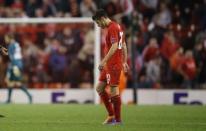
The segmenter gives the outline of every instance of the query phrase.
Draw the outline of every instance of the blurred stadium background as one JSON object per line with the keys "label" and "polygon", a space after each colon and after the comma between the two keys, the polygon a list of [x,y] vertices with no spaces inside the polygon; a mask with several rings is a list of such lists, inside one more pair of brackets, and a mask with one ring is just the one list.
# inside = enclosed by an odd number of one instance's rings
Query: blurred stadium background
{"label": "blurred stadium background", "polygon": [[[206,26],[206,5],[205,0],[198,0],[194,1],[190,0],[108,0],[101,1],[84,0],[0,0],[0,14],[1,18],[22,18],[21,24],[8,19],[9,23],[1,21],[0,32],[0,41],[4,44],[3,37],[5,33],[14,33],[21,45],[23,50],[24,66],[24,81],[34,96],[34,103],[54,103],[52,97],[55,92],[60,93],[64,100],[60,102],[66,102],[70,101],[78,103],[87,98],[86,102],[95,102],[93,90],[96,70],[94,72],[95,62],[95,45],[95,33],[97,33],[94,24],[90,22],[64,23],[27,23],[29,18],[52,19],[64,18],[68,19],[77,18],[84,19],[92,16],[93,12],[99,8],[104,8],[112,19],[119,22],[125,29],[129,53],[128,58],[128,62],[131,68],[131,72],[121,76],[121,85],[124,103],[130,103],[137,99],[138,103],[147,104],[175,104],[175,95],[179,96],[177,89],[181,89],[180,96],[186,96],[190,99],[194,99],[203,104],[206,102],[204,88],[206,88],[206,36],[205,32]],[[4,78],[8,61],[7,57],[0,56],[0,88],[5,89]],[[85,98],[78,97],[70,98],[70,91],[81,92],[81,89],[91,93],[87,94]],[[25,98],[15,98],[19,96],[17,90],[17,95],[14,94],[13,102],[21,103],[25,103]],[[103,47],[105,32],[101,30],[101,39],[96,43],[100,43],[100,47]],[[45,91],[50,95],[42,95],[47,99],[41,99],[35,98]],[[140,91],[137,93],[138,99],[133,91],[134,87]],[[6,96],[5,90],[2,90],[3,95],[2,102]],[[160,98],[168,96],[167,100]],[[184,57],[184,61],[179,60]],[[151,101],[147,96],[151,96]],[[204,95],[195,95],[200,93]]]}
{"label": "blurred stadium background", "polygon": [[[94,11],[100,8],[104,8],[112,19],[120,23],[125,30],[128,49],[128,60],[131,70],[128,74],[122,74],[120,84],[123,103],[127,105],[136,103],[140,105],[168,105],[191,104],[202,105],[206,104],[206,4],[206,0],[0,0],[0,41],[4,46],[3,36],[7,33],[14,33],[17,41],[21,44],[24,62],[24,81],[32,95],[34,104],[75,103],[98,103],[99,101],[94,92],[94,88],[98,73],[95,69],[97,63],[101,54],[99,47],[104,47],[105,30],[100,32],[90,20]],[[7,57],[0,55],[0,102],[4,103],[7,98],[7,89],[4,80],[7,66],[9,61]],[[12,96],[12,103],[24,104],[28,102],[26,96],[16,88]],[[30,18],[39,19],[46,21],[50,19],[54,20],[82,20],[82,22],[39,22],[41,23],[31,22]],[[2,104],[2,111],[4,112],[14,106],[6,107]],[[184,109],[189,109],[192,107],[185,106]],[[23,21],[21,22],[13,22],[17,20]],[[23,108],[31,108],[24,105]],[[200,110],[200,114],[205,112]]]}

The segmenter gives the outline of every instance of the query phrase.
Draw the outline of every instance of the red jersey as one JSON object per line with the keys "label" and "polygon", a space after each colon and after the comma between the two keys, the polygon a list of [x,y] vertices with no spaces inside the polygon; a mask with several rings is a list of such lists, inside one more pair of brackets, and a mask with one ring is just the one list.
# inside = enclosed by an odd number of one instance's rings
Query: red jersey
{"label": "red jersey", "polygon": [[185,58],[183,62],[182,69],[186,74],[189,78],[190,80],[194,79],[194,78],[196,74],[196,67],[195,62],[193,58]]}
{"label": "red jersey", "polygon": [[146,47],[143,52],[143,58],[145,62],[147,62],[153,59],[159,54],[159,50],[158,47]]}
{"label": "red jersey", "polygon": [[175,52],[180,48],[180,45],[177,43],[173,43],[166,37],[165,37],[162,43],[160,51],[162,53],[163,57],[167,59],[168,60],[172,57]]}
{"label": "red jersey", "polygon": [[180,54],[176,54],[178,53],[175,54],[174,53],[170,59],[170,67],[173,69],[171,70],[178,71],[179,68],[182,64],[184,60],[184,56]]}
{"label": "red jersey", "polygon": [[123,57],[122,43],[124,42],[124,38],[122,37],[124,37],[122,29],[120,25],[112,21],[109,25],[108,27],[108,31],[106,37],[106,43],[104,49],[104,55],[106,55],[109,51],[112,45],[112,44],[117,43],[118,43],[118,49],[116,51],[111,57],[108,61],[107,63],[107,67],[110,67],[116,65],[118,67],[122,67],[122,55]]}

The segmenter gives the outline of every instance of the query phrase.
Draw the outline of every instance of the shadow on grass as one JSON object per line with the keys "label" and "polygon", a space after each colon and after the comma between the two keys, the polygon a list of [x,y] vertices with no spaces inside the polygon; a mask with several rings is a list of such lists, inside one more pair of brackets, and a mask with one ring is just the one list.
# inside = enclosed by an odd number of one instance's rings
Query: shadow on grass
{"label": "shadow on grass", "polygon": [[5,116],[0,114],[0,118],[4,118]]}

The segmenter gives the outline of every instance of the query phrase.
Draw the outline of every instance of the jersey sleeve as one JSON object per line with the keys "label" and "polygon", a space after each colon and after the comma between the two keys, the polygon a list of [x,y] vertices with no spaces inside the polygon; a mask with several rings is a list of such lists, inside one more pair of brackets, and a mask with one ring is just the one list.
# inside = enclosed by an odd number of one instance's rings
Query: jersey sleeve
{"label": "jersey sleeve", "polygon": [[119,34],[119,29],[116,27],[114,26],[110,28],[109,31],[109,40],[111,43],[112,44],[118,42]]}

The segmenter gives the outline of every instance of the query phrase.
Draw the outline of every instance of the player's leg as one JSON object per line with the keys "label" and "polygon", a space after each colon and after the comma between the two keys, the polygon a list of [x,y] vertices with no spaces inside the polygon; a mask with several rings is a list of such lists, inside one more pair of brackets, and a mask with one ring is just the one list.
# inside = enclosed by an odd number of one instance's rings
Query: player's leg
{"label": "player's leg", "polygon": [[7,86],[8,90],[8,94],[7,97],[8,95],[6,102],[6,103],[10,103],[11,101],[11,97],[14,86],[14,83],[12,82],[13,78],[12,68],[9,66],[7,70],[6,77],[5,78],[5,82]]}
{"label": "player's leg", "polygon": [[103,102],[108,114],[108,115],[107,119],[102,123],[104,124],[110,124],[114,122],[114,113],[111,101],[109,95],[105,90],[106,86],[107,86],[106,79],[106,72],[104,71],[102,71],[100,75],[99,81],[100,81],[97,86],[96,89],[96,90],[100,97],[102,101]]}
{"label": "player's leg", "polygon": [[97,91],[102,101],[103,102],[108,114],[107,118],[106,119],[103,123],[104,124],[113,124],[111,123],[115,122],[114,115],[114,113],[111,101],[109,95],[105,90],[105,88],[107,84],[104,82],[99,82],[99,83],[96,88]]}
{"label": "player's leg", "polygon": [[11,97],[13,88],[12,87],[8,87],[8,97],[6,101],[6,103],[10,103],[11,101]]}
{"label": "player's leg", "polygon": [[119,93],[119,89],[118,86],[114,85],[112,85],[110,86],[111,92],[111,101],[113,104],[114,111],[116,123],[121,123],[121,98]]}
{"label": "player's leg", "polygon": [[30,105],[32,102],[32,95],[30,94],[25,86],[21,84],[21,86],[19,86],[22,91],[25,92],[25,93],[27,96],[29,100]]}
{"label": "player's leg", "polygon": [[23,87],[22,80],[22,71],[19,66],[13,65],[15,66],[10,66],[9,69],[7,77],[8,76],[7,80],[8,78],[8,80],[7,84],[9,88],[8,89],[8,98],[7,102],[9,103],[11,98],[11,94],[13,89],[13,87],[20,87],[20,89],[24,91],[28,97],[29,99],[30,104],[32,101],[32,97],[28,91],[25,87],[24,85]]}
{"label": "player's leg", "polygon": [[117,124],[120,123],[121,123],[121,100],[120,93],[118,85],[119,85],[119,81],[121,72],[121,69],[116,68],[116,69],[109,70],[110,80],[110,85],[111,101],[113,105],[114,112],[115,118]]}
{"label": "player's leg", "polygon": [[15,83],[14,82],[9,80],[10,79],[6,78],[6,82],[8,90],[8,96],[6,102],[7,103],[11,103],[11,98],[13,90],[14,86],[15,88]]}
{"label": "player's leg", "polygon": [[16,66],[14,66],[13,70],[14,78],[16,82],[15,83],[17,87],[21,87],[20,88],[27,96],[29,100],[29,103],[32,103],[32,97],[30,93],[28,92],[27,88],[23,85],[22,80],[23,75],[22,77],[23,72],[22,74],[22,69],[20,67]]}
{"label": "player's leg", "polygon": [[110,100],[109,94],[105,91],[105,88],[107,84],[104,82],[99,82],[99,84],[98,84],[96,89],[99,95],[107,110],[108,114],[108,116],[113,116],[114,115],[113,112],[112,104]]}

